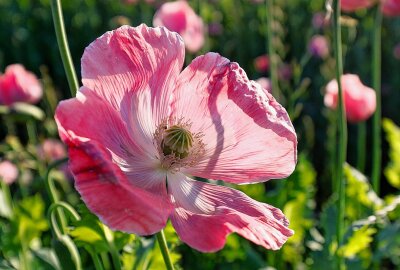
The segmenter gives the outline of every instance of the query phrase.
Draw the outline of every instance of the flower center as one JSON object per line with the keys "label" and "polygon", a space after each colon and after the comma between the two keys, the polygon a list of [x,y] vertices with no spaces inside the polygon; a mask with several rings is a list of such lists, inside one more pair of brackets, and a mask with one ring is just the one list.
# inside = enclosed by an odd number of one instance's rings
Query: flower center
{"label": "flower center", "polygon": [[181,126],[174,125],[165,130],[165,134],[161,147],[164,155],[169,155],[173,154],[177,158],[181,159],[187,157],[193,145],[193,136],[190,131]]}
{"label": "flower center", "polygon": [[188,121],[185,122],[183,118],[177,120],[168,118],[162,121],[161,123],[157,128],[154,135],[154,142],[160,155],[161,166],[165,169],[172,170],[178,170],[182,167],[191,167],[198,163],[198,162],[204,153],[204,144],[201,139],[204,135],[201,133],[195,133],[191,132],[191,123]]}

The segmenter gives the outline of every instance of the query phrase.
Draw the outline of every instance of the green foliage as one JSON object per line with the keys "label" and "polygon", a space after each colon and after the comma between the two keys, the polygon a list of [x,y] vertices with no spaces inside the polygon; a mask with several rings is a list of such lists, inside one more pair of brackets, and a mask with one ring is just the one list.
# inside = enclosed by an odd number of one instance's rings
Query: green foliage
{"label": "green foliage", "polygon": [[286,260],[294,264],[300,264],[303,260],[302,255],[305,251],[305,237],[309,230],[313,227],[315,222],[314,218],[313,209],[315,206],[315,195],[316,173],[311,163],[306,158],[304,155],[300,155],[298,163],[295,171],[287,180],[285,189],[280,192],[287,192],[289,198],[285,204],[283,211],[290,221],[290,228],[294,230],[295,234],[287,241],[283,248],[283,255]]}
{"label": "green foliage", "polygon": [[86,212],[82,217],[82,219],[73,223],[74,227],[70,229],[69,233],[73,238],[77,246],[85,247],[93,250],[99,253],[108,251],[108,245],[102,228],[102,224],[99,222],[98,218],[89,212]]}
{"label": "green foliage", "polygon": [[366,216],[367,215],[372,214],[373,211],[378,209],[383,206],[383,201],[376,194],[373,190],[366,177],[354,168],[347,164],[344,167],[344,175],[346,179],[346,216],[351,220],[356,220]]}
{"label": "green foliage", "polygon": [[341,247],[340,247],[339,251],[342,255],[343,256],[347,258],[353,258],[362,251],[367,250],[371,251],[370,250],[370,244],[371,244],[373,240],[373,236],[377,231],[377,229],[369,227],[370,226],[364,226],[358,229],[355,229],[354,233],[349,237],[347,243]]}
{"label": "green foliage", "polygon": [[388,180],[391,185],[399,189],[400,189],[400,128],[394,124],[394,122],[388,119],[383,119],[383,127],[386,132],[386,137],[389,144],[389,155],[390,161],[386,168],[384,169],[384,173]]}
{"label": "green foliage", "polygon": [[[122,256],[122,263],[124,269],[141,269],[145,270],[156,269],[165,269],[165,264],[155,236],[149,238],[144,238],[134,237],[130,243],[124,248]],[[178,263],[182,256],[175,249],[181,244],[171,224],[168,224],[164,230],[165,235],[168,240],[168,242],[172,263],[179,269]]]}

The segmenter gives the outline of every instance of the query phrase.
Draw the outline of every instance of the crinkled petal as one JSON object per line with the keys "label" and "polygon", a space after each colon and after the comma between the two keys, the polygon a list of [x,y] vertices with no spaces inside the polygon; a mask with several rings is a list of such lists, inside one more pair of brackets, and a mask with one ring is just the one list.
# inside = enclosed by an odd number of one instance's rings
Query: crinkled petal
{"label": "crinkled petal", "polygon": [[84,85],[95,91],[124,116],[131,114],[132,100],[137,92],[150,91],[150,102],[148,106],[154,110],[153,114],[156,124],[167,116],[170,93],[184,62],[184,47],[182,39],[178,34],[171,32],[164,28],[150,28],[143,24],[137,27],[123,26],[115,30],[106,33],[92,43],[86,48],[82,58],[82,80]]}
{"label": "crinkled petal", "polygon": [[[111,161],[112,157],[108,150],[97,142],[93,141],[83,141],[76,137],[66,139],[69,149],[69,155],[70,159],[69,164],[75,179],[75,187],[81,195],[83,200],[90,210],[96,214],[101,220],[104,223],[112,229],[142,235],[148,235],[153,234],[161,230],[166,224],[168,217],[173,209],[171,204],[165,200],[165,196],[159,196],[148,192],[144,190],[131,185],[126,177],[120,170],[118,166]],[[151,173],[141,175],[143,179],[154,177]]]}
{"label": "crinkled petal", "polygon": [[297,158],[297,141],[296,134],[285,109],[265,90],[258,83],[248,80],[246,74],[238,65],[214,53],[209,53],[196,59],[180,74],[171,106],[173,117],[182,118],[192,122],[192,133],[200,132],[204,134],[205,154],[201,161],[194,167],[184,170],[189,174],[206,178],[223,180],[235,183],[241,183],[263,181],[274,178],[282,178],[288,176],[294,169]]}
{"label": "crinkled petal", "polygon": [[174,174],[168,174],[168,188],[174,199],[175,211],[171,218],[172,223],[181,240],[193,248],[203,252],[213,252],[222,249],[225,244],[227,236],[231,233],[235,232],[249,240],[268,249],[278,250],[293,233],[288,227],[288,221],[280,210],[269,205],[255,201],[239,191],[227,187],[214,185],[192,180],[179,173]]}
{"label": "crinkled petal", "polygon": [[[131,182],[137,186],[150,190],[154,192],[166,193],[165,180],[161,179],[156,179],[156,181],[143,180],[140,176],[141,172],[152,171],[157,165],[157,161],[154,156],[156,151],[150,152],[151,148],[146,149],[135,140],[130,137],[125,124],[122,120],[120,114],[94,92],[84,87],[78,93],[76,98],[69,99],[61,102],[57,108],[55,117],[60,131],[60,136],[64,142],[70,137],[78,136],[87,140],[94,140],[101,144],[110,151],[114,162],[128,175]],[[139,176],[135,176],[132,172],[139,172]]]}

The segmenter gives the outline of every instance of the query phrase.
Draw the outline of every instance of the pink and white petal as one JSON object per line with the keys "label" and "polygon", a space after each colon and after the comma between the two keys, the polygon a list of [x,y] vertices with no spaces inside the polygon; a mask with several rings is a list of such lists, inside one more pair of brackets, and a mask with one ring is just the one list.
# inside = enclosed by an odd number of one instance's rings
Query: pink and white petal
{"label": "pink and white petal", "polygon": [[170,94],[184,62],[184,45],[181,37],[176,33],[171,32],[164,28],[150,28],[143,24],[137,27],[123,26],[113,31],[108,32],[93,42],[86,48],[82,58],[82,80],[84,85],[95,91],[107,101],[118,111],[125,115],[130,113],[132,95],[139,91],[151,91],[151,100],[150,107],[154,109],[155,120],[159,120],[167,116]]}
{"label": "pink and white petal", "polygon": [[174,174],[168,174],[168,188],[173,197],[175,206],[175,212],[171,217],[171,221],[175,229],[181,240],[193,248],[203,252],[214,252],[223,248],[225,244],[227,236],[234,232],[253,242],[266,248],[276,250],[280,248],[293,233],[288,227],[288,221],[280,210],[264,203],[257,202],[241,192],[227,187],[214,185],[192,180],[179,173]]}
{"label": "pink and white petal", "polygon": [[[70,138],[78,137],[96,141],[108,149],[112,155],[113,162],[115,163],[128,175],[133,171],[142,172],[152,170],[157,166],[156,152],[155,148],[146,148],[130,137],[125,124],[122,120],[120,115],[106,102],[94,92],[84,87],[82,87],[75,98],[63,101],[58,105],[55,116],[59,129],[60,136],[65,143]],[[142,186],[143,182],[142,178],[132,177],[131,183],[154,192],[164,189],[164,181],[146,181],[146,186]]]}
{"label": "pink and white petal", "polygon": [[297,141],[296,134],[285,109],[265,90],[257,82],[249,81],[244,71],[236,64],[214,53],[209,53],[195,59],[180,75],[171,105],[172,115],[178,118],[183,117],[193,123],[191,132],[200,132],[204,134],[203,141],[206,146],[206,152],[204,157],[196,166],[183,171],[189,174],[211,179],[217,179],[237,183],[243,183],[265,181],[274,178],[282,178],[291,174],[294,169],[297,159]]}
{"label": "pink and white petal", "polygon": [[[118,166],[111,161],[112,157],[108,150],[97,142],[93,141],[82,142],[79,138],[68,138],[66,141],[69,147],[69,166],[75,178],[75,186],[88,208],[98,216],[100,220],[112,229],[142,235],[148,235],[153,234],[159,231],[165,226],[169,216],[173,210],[172,204],[170,203],[166,193],[162,194],[153,194],[131,185],[126,177],[120,170]],[[152,173],[142,174],[142,178],[153,177]]]}

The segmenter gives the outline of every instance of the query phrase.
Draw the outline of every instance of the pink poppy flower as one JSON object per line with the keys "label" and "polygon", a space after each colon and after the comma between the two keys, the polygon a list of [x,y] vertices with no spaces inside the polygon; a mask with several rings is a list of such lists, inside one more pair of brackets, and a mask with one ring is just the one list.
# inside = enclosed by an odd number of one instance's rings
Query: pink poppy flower
{"label": "pink poppy flower", "polygon": [[18,64],[14,64],[8,66],[5,71],[5,74],[0,75],[0,104],[9,106],[16,102],[36,103],[42,96],[42,87],[36,76],[31,72],[27,71],[22,65]]}
{"label": "pink poppy flower", "polygon": [[184,60],[184,43],[179,35],[164,28],[152,28],[142,25],[136,28],[125,26],[106,33],[87,47],[82,58],[82,87],[75,98],[60,102],[56,111],[56,116],[60,137],[68,146],[71,170],[74,175],[76,188],[87,205],[102,221],[113,229],[141,235],[153,234],[163,229],[169,217],[181,240],[197,250],[211,252],[223,248],[228,234],[235,232],[267,249],[277,249],[294,233],[288,227],[288,222],[280,210],[269,205],[255,201],[239,191],[227,187],[196,181],[193,177],[223,180],[234,184],[251,183],[286,177],[293,171],[297,157],[297,143],[296,134],[285,110],[274,98],[257,83],[248,79],[245,73],[238,65],[215,53],[210,53],[198,57],[180,73]]}
{"label": "pink poppy flower", "polygon": [[263,73],[267,71],[269,68],[270,61],[268,55],[260,55],[254,59],[254,66],[257,72]]}
{"label": "pink poppy flower", "polygon": [[17,178],[19,173],[17,168],[14,164],[9,161],[5,160],[5,161],[0,162],[0,181],[3,181],[8,185],[12,184]]}
{"label": "pink poppy flower", "polygon": [[[37,151],[39,158],[43,160],[48,162],[52,162],[66,157],[67,153],[65,145],[60,141],[56,139],[47,139],[43,141],[43,142],[39,147],[38,145]],[[59,168],[64,174],[67,179],[72,179],[72,176],[67,164],[62,164]]]}
{"label": "pink poppy flower", "polygon": [[400,16],[400,0],[382,0],[382,11],[384,15],[389,16]]}
{"label": "pink poppy flower", "polygon": [[318,58],[326,58],[329,54],[329,44],[327,40],[324,36],[320,35],[314,35],[310,41],[308,47],[308,49],[311,55]]}
{"label": "pink poppy flower", "polygon": [[46,139],[38,148],[38,152],[39,158],[44,159],[42,160],[54,161],[59,159],[64,158],[67,156],[66,150],[64,144],[58,140],[54,139]]}
{"label": "pink poppy flower", "polygon": [[179,33],[182,37],[185,43],[187,50],[191,52],[196,52],[201,49],[204,43],[204,28],[203,21],[193,10],[186,1],[180,0],[181,1],[170,2],[164,3],[158,10],[154,16],[153,21],[153,26],[165,26],[171,31]]}
{"label": "pink poppy flower", "polygon": [[368,8],[375,4],[378,1],[376,0],[341,0],[341,9],[344,11],[351,12],[360,9],[364,8]]}
{"label": "pink poppy flower", "polygon": [[[353,123],[363,121],[369,118],[374,112],[376,108],[376,95],[374,90],[362,84],[362,83],[358,76],[353,74],[346,74],[341,77],[342,88],[344,95],[344,103],[346,114],[347,120]],[[324,102],[327,107],[334,109],[337,107],[338,99],[338,85],[336,80],[330,81],[326,87],[326,91],[324,99]]]}

